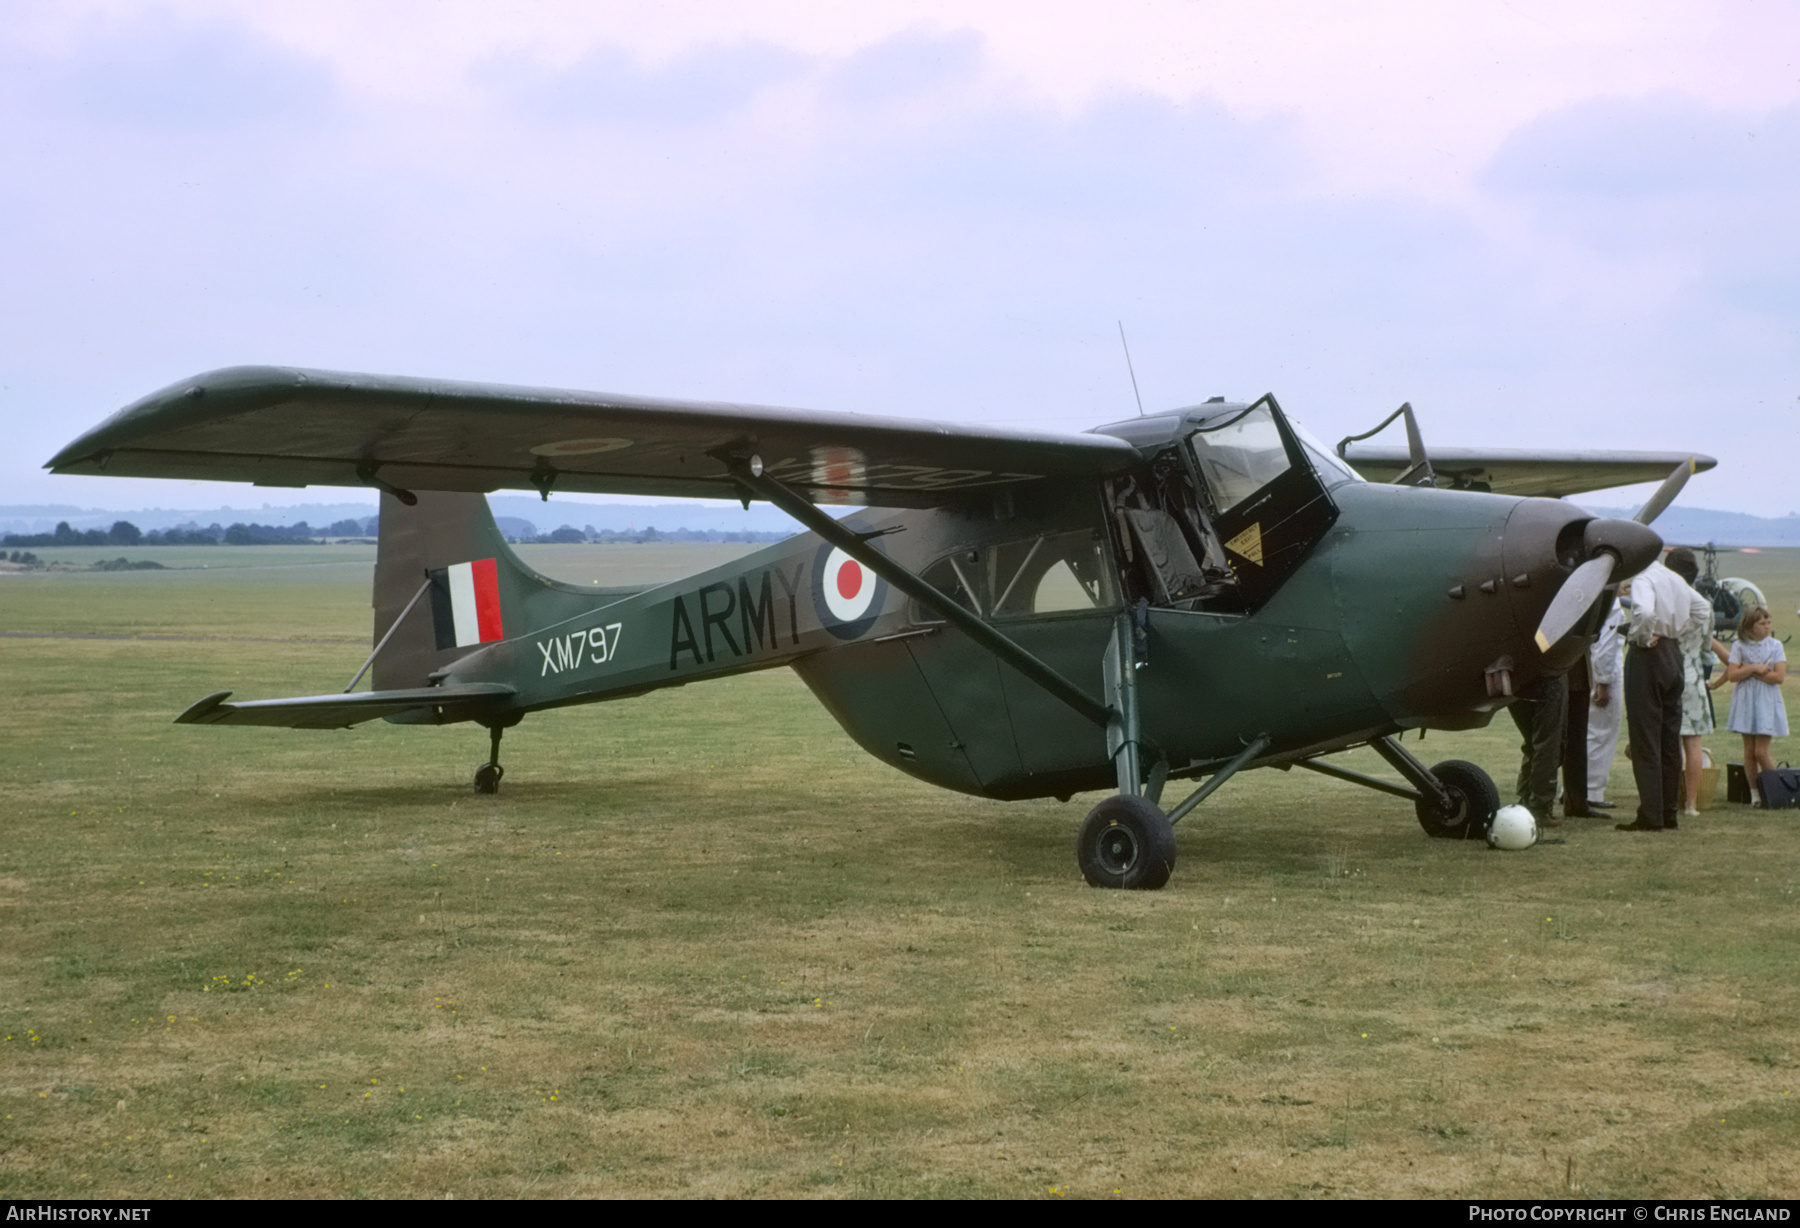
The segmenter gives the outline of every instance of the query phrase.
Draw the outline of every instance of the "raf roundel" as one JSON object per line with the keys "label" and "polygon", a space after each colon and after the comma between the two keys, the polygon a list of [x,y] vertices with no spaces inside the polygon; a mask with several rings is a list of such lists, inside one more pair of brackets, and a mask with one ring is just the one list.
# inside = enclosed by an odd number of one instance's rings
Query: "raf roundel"
{"label": "raf roundel", "polygon": [[870,628],[881,611],[887,585],[869,568],[839,549],[828,545],[822,546],[815,561],[812,588],[815,610],[822,624],[837,637],[848,639],[859,637]]}
{"label": "raf roundel", "polygon": [[825,560],[822,587],[826,605],[833,616],[841,622],[853,622],[864,616],[872,603],[876,578],[872,572],[839,549],[833,548]]}

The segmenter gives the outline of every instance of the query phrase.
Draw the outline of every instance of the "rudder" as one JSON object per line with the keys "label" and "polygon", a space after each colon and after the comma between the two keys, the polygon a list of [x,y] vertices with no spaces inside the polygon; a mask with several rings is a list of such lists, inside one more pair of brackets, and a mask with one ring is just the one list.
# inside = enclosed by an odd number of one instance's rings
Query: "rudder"
{"label": "rudder", "polygon": [[375,645],[394,632],[373,660],[371,684],[376,691],[428,686],[433,673],[485,644],[527,632],[527,596],[563,587],[529,569],[505,543],[483,494],[421,491],[411,507],[385,491],[381,496],[378,547],[373,593]]}

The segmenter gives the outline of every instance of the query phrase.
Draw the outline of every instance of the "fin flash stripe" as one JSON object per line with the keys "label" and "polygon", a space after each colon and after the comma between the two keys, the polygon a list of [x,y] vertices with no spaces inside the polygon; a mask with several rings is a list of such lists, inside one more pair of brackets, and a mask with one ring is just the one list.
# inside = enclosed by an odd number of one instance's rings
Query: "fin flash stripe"
{"label": "fin flash stripe", "polygon": [[501,640],[504,636],[497,579],[497,561],[491,558],[457,564],[431,571],[434,625],[439,650],[464,647]]}

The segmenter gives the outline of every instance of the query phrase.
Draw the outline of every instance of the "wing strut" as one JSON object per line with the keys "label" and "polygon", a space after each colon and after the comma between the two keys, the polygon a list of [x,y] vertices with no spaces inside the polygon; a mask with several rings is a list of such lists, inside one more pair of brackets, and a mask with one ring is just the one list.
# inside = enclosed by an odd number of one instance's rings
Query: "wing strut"
{"label": "wing strut", "polygon": [[777,480],[763,474],[757,458],[729,460],[732,475],[749,490],[772,503],[808,528],[968,635],[971,639],[1083,716],[1104,728],[1114,719],[1113,710],[1095,699],[1040,659],[891,558],[871,547],[866,539],[848,529]]}
{"label": "wing strut", "polygon": [[1369,741],[1368,745],[1397,771],[1433,806],[1447,813],[1456,809],[1456,801],[1433,772],[1401,746],[1393,736],[1383,736]]}

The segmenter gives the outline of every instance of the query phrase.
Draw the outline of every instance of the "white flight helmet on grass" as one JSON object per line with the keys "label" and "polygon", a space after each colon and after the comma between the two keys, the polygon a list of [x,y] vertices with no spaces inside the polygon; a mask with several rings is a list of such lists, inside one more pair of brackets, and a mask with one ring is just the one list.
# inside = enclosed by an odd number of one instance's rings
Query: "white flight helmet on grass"
{"label": "white flight helmet on grass", "polygon": [[1493,848],[1511,851],[1523,850],[1535,844],[1538,838],[1537,824],[1530,811],[1524,806],[1514,804],[1500,808],[1495,815],[1488,832],[1488,841]]}

